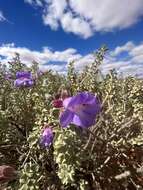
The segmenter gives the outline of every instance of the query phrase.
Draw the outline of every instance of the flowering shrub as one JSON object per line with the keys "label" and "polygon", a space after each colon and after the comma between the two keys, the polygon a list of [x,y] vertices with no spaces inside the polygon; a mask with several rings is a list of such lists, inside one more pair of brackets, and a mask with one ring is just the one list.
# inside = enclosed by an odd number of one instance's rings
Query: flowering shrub
{"label": "flowering shrub", "polygon": [[[7,67],[1,63],[0,68],[0,167],[8,166],[13,169],[14,174],[10,173],[5,181],[0,181],[0,185],[7,190],[87,190],[134,189],[143,189],[142,169],[143,159],[143,137],[142,133],[143,125],[143,80],[131,77],[123,78],[118,78],[116,72],[112,71],[104,77],[101,77],[99,67],[102,63],[106,50],[103,46],[99,51],[95,53],[95,61],[84,69],[82,73],[77,73],[74,69],[74,63],[69,64],[68,72],[66,76],[60,75],[51,71],[41,72],[38,67],[38,64],[34,62],[30,68],[20,62],[19,54],[13,60]],[[1,177],[5,177],[1,171]]]}

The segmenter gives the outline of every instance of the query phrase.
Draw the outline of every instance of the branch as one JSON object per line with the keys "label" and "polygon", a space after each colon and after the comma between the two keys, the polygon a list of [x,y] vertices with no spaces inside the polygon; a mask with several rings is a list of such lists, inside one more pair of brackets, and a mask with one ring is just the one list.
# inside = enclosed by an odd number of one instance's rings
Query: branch
{"label": "branch", "polygon": [[[127,171],[123,172],[123,173],[116,176],[115,177],[116,180],[120,180],[128,177],[131,176],[131,172],[130,171]],[[143,166],[141,166],[141,167],[136,169],[136,173],[143,173]]]}

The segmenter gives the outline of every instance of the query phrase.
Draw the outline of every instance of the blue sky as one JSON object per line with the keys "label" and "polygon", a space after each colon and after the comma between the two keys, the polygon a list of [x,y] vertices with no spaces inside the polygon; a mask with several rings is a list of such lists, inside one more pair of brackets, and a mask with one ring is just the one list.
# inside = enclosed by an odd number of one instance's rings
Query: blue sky
{"label": "blue sky", "polygon": [[5,62],[11,59],[16,51],[21,54],[22,61],[28,64],[33,60],[38,61],[43,69],[52,68],[61,72],[66,72],[67,63],[72,60],[77,60],[75,65],[78,70],[82,69],[85,65],[93,61],[92,52],[97,49],[103,44],[107,44],[109,51],[104,61],[103,68],[102,68],[105,72],[115,67],[120,73],[136,75],[142,76],[143,67],[143,0],[135,0],[137,1],[129,0],[103,0],[102,2],[98,0],[51,0],[0,0],[0,60]]}

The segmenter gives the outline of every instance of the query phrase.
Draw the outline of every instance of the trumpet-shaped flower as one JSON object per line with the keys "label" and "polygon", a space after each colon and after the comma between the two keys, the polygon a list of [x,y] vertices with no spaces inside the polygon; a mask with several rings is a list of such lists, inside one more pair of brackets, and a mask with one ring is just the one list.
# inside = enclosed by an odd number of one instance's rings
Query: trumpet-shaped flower
{"label": "trumpet-shaped flower", "polygon": [[54,135],[52,129],[48,127],[49,128],[45,128],[42,135],[40,140],[40,144],[46,147],[49,147],[53,140]]}
{"label": "trumpet-shaped flower", "polygon": [[34,85],[34,81],[32,77],[31,72],[25,71],[21,71],[23,72],[17,72],[16,75],[16,80],[14,82],[14,86],[19,87],[30,87]]}
{"label": "trumpet-shaped flower", "polygon": [[61,113],[60,119],[60,123],[62,127],[66,127],[70,124],[74,124],[83,128],[87,128],[95,124],[95,120],[97,115],[100,111],[101,109],[101,105],[99,100],[98,97],[88,92],[82,92],[80,93],[79,93],[75,96],[67,98],[63,101],[63,105],[65,110]]}

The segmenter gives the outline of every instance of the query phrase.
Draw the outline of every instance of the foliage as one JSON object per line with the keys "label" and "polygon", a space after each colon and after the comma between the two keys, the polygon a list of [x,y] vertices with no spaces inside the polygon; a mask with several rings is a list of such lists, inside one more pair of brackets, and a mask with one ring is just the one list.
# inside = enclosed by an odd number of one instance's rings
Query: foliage
{"label": "foliage", "polygon": [[[5,184],[8,190],[73,190],[88,190],[97,189],[101,190],[120,189],[143,189],[143,184],[142,171],[141,167],[143,162],[143,80],[133,77],[119,78],[114,70],[102,78],[99,67],[102,63],[107,47],[103,47],[95,53],[95,61],[84,69],[81,73],[77,73],[74,68],[74,62],[69,65],[67,76],[62,76],[50,70],[39,75],[38,63],[33,62],[32,67],[28,67],[21,62],[18,54],[12,62],[8,63],[8,67],[2,64],[0,66],[0,165],[6,164],[14,166],[19,172],[17,179],[11,182]],[[52,107],[52,101],[56,95],[61,93],[63,90],[67,90],[70,95],[74,95],[82,91],[88,91],[96,94],[100,97],[102,104],[102,111],[98,117],[95,125],[86,130],[80,129],[72,125],[68,128],[62,129],[59,123],[59,115],[61,110]],[[17,88],[13,86],[16,72],[24,70],[32,72],[36,84],[31,88]],[[55,135],[53,144],[47,149],[40,145],[39,140],[42,132],[45,125],[52,126]],[[10,78],[5,77],[10,74]]]}

